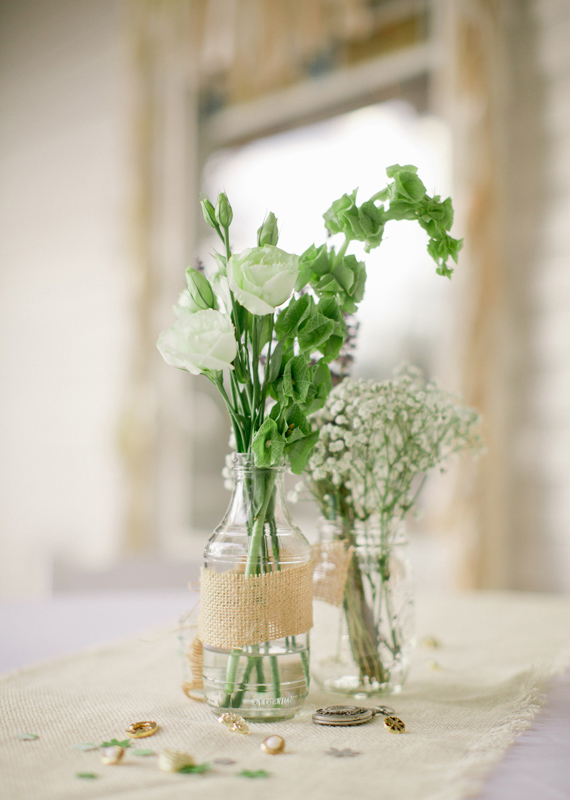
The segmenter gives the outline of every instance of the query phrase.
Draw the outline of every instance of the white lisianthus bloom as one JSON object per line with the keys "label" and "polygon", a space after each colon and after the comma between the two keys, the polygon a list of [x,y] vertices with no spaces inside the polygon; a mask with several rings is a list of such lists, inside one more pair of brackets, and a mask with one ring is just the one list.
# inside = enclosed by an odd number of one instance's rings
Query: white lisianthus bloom
{"label": "white lisianthus bloom", "polygon": [[192,298],[188,289],[184,289],[180,292],[176,306],[172,307],[176,316],[179,317],[187,313],[194,313],[202,309],[198,306]]}
{"label": "white lisianthus bloom", "polygon": [[165,361],[169,364],[184,369],[193,374],[197,375],[207,370],[221,370],[225,368],[234,369],[231,365],[237,353],[237,344],[234,330],[230,317],[218,311],[209,309],[195,312],[182,314],[170,328],[160,334],[157,346]]}
{"label": "white lisianthus bloom", "polygon": [[288,253],[272,245],[247,249],[231,257],[227,265],[227,275],[230,288],[241,305],[254,314],[263,315],[273,313],[274,309],[284,303],[291,295],[299,272],[298,257]]}
{"label": "white lisianthus bloom", "polygon": [[232,309],[230,292],[227,277],[218,271],[211,277],[210,281],[212,288],[218,299],[222,301],[225,310],[229,313]]}

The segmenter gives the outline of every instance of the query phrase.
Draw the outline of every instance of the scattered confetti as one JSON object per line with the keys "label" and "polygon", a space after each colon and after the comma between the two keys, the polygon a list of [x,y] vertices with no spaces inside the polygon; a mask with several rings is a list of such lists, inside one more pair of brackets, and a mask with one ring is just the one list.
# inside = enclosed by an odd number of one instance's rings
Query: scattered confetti
{"label": "scattered confetti", "polygon": [[188,765],[183,767],[178,770],[179,773],[187,774],[196,773],[203,773],[211,769],[210,764],[208,763],[201,764],[193,765]]}
{"label": "scattered confetti", "polygon": [[238,774],[244,777],[251,778],[267,778],[272,774],[265,770],[259,769],[261,770],[243,770]]}
{"label": "scattered confetti", "polygon": [[433,637],[426,637],[422,639],[421,643],[423,647],[431,649],[439,648],[441,646],[440,642],[437,638]]}
{"label": "scattered confetti", "polygon": [[339,749],[332,747],[325,753],[328,755],[335,757],[335,758],[352,757],[360,755],[360,751],[355,751],[349,748]]}
{"label": "scattered confetti", "polygon": [[99,747],[107,747],[116,746],[124,748],[130,748],[131,744],[130,738],[122,741],[118,741],[115,737],[109,741],[103,742]]}
{"label": "scattered confetti", "polygon": [[147,756],[154,755],[154,751],[150,749],[136,749],[131,751],[132,755],[137,756]]}
{"label": "scattered confetti", "polygon": [[83,772],[79,773],[76,773],[76,777],[82,779],[95,779],[99,777],[96,773],[90,772]]}
{"label": "scattered confetti", "polygon": [[214,763],[217,765],[221,765],[226,766],[232,765],[236,763],[233,759],[229,758],[225,758],[221,757],[223,758],[218,758],[214,759]]}
{"label": "scattered confetti", "polygon": [[429,660],[428,665],[429,669],[433,671],[441,671],[442,667],[438,662],[434,660]]}
{"label": "scattered confetti", "polygon": [[40,737],[36,734],[25,732],[23,733],[17,734],[16,738],[20,740],[36,740]]}
{"label": "scattered confetti", "polygon": [[79,743],[75,745],[74,744],[74,749],[82,751],[90,751],[98,749],[98,745],[97,745],[93,743]]}

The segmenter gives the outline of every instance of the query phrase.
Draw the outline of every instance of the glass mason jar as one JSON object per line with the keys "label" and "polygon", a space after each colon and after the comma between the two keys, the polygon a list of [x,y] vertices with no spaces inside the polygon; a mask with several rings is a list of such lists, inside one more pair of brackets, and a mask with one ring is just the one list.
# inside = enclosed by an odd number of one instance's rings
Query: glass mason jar
{"label": "glass mason jar", "polygon": [[[406,677],[409,667],[409,653],[413,638],[413,582],[407,554],[408,544],[404,525],[401,521],[383,520],[375,516],[366,521],[320,520],[319,560],[315,566],[315,625],[313,635],[313,677],[322,689],[363,697],[399,691]],[[339,548],[345,560],[341,588],[337,596],[337,605],[331,605],[331,595],[326,586],[327,582],[334,581],[339,562],[338,556]],[[318,591],[319,579],[324,577],[324,591]]]}
{"label": "glass mason jar", "polygon": [[215,712],[234,711],[249,720],[280,720],[292,717],[300,710],[309,689],[309,630],[312,625],[312,570],[310,545],[291,518],[284,497],[284,466],[256,468],[250,455],[238,454],[234,458],[234,489],[228,510],[205,547],[202,574],[202,604],[200,614],[200,635],[203,645],[203,682],[206,701]]}

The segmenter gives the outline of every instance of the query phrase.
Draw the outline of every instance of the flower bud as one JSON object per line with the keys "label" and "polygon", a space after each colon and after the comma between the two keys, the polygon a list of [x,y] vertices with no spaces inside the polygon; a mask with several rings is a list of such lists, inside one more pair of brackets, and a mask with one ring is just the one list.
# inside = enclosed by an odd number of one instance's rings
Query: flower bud
{"label": "flower bud", "polygon": [[208,279],[201,273],[189,266],[186,270],[186,279],[188,291],[193,302],[198,310],[215,309],[215,297]]}
{"label": "flower bud", "polygon": [[201,200],[201,205],[205,221],[210,226],[215,228],[219,227],[216,218],[215,210],[212,204],[207,198]]}
{"label": "flower bud", "polygon": [[277,226],[277,220],[273,212],[269,212],[261,227],[257,230],[258,246],[271,245],[275,246],[278,241],[279,234]]}
{"label": "flower bud", "polygon": [[218,196],[218,198],[215,212],[216,220],[222,228],[227,229],[231,224],[233,217],[233,212],[226,194],[222,192]]}

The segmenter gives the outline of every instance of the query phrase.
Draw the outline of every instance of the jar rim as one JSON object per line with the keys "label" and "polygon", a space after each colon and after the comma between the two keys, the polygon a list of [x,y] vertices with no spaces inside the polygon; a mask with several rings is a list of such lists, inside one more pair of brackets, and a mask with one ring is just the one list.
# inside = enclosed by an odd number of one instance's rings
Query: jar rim
{"label": "jar rim", "polygon": [[232,460],[232,468],[242,470],[264,470],[283,471],[286,465],[284,459],[278,464],[270,466],[257,466],[255,463],[254,457],[252,453],[240,453],[234,452]]}

